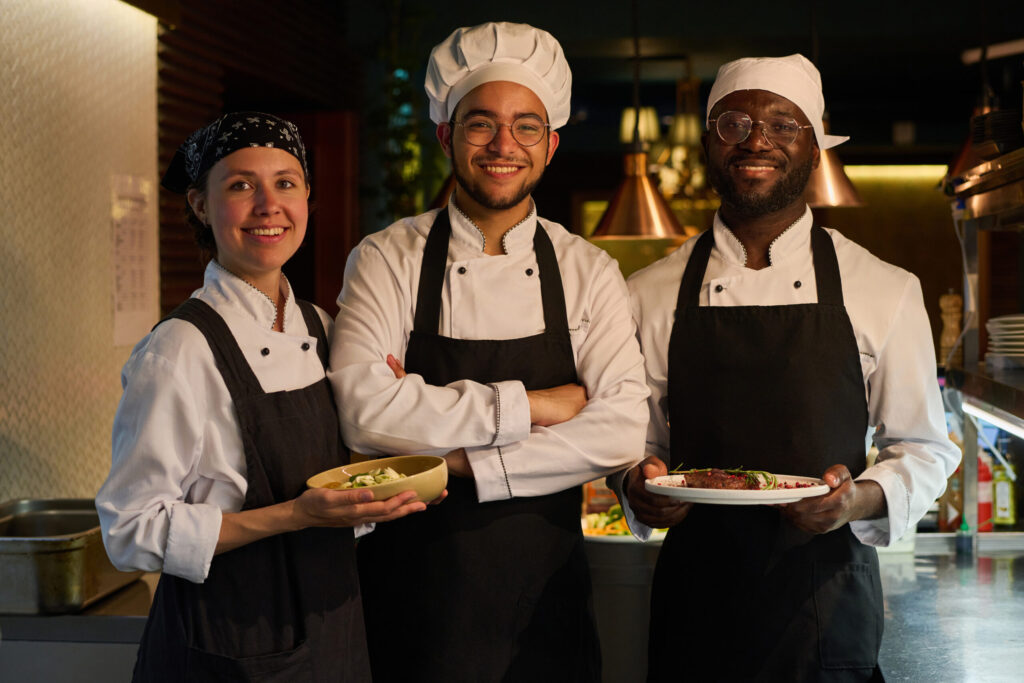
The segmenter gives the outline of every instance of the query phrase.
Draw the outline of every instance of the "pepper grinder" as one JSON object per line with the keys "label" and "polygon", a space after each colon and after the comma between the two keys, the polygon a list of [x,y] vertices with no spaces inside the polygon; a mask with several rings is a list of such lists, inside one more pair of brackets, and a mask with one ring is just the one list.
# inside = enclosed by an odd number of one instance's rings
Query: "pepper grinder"
{"label": "pepper grinder", "polygon": [[[957,343],[961,333],[962,307],[963,301],[961,296],[950,289],[948,293],[939,297],[939,302],[943,326],[940,334],[939,345],[939,364],[945,366],[951,350]],[[956,352],[948,361],[950,365],[961,366],[963,361],[963,354],[962,345],[957,345]]]}

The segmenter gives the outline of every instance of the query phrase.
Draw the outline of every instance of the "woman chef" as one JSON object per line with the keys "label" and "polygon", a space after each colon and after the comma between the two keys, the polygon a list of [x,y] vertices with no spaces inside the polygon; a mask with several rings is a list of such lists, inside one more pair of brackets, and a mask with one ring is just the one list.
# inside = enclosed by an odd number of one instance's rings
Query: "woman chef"
{"label": "woman chef", "polygon": [[366,681],[369,677],[361,601],[354,560],[353,525],[394,519],[425,508],[408,492],[377,503],[367,491],[304,490],[308,476],[349,461],[340,437],[335,404],[325,375],[330,321],[322,310],[295,298],[280,268],[299,248],[307,228],[309,186],[305,149],[295,125],[263,112],[230,113],[192,134],[177,152],[162,182],[164,188],[187,195],[187,215],[201,247],[212,252],[203,286],[137,345],[121,373],[124,392],[114,421],[112,469],[96,500],[108,553],[117,568],[163,572],[140,646],[134,681],[268,680],[283,681]]}

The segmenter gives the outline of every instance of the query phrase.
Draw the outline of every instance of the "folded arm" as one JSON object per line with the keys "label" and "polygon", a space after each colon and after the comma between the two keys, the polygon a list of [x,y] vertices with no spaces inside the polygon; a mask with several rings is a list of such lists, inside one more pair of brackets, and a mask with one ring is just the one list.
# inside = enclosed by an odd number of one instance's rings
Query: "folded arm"
{"label": "folded arm", "polygon": [[[573,419],[549,426],[533,425],[528,439],[508,446],[466,448],[478,481],[478,494],[481,500],[493,500],[516,496],[542,495],[566,489],[610,474],[641,459],[648,416],[645,400],[649,392],[643,378],[643,362],[636,339],[625,286],[615,261],[608,260],[585,288],[589,326],[574,332],[578,379],[587,390],[588,402]],[[481,472],[489,473],[481,485]]]}
{"label": "folded arm", "polygon": [[526,393],[521,381],[500,382],[491,385],[465,380],[442,386],[431,386],[415,373],[397,379],[386,358],[390,355],[402,363],[413,324],[413,296],[409,283],[401,283],[382,253],[366,242],[353,250],[347,266],[331,348],[331,369],[329,377],[338,398],[340,420],[346,443],[355,451],[368,454],[420,453],[440,455],[461,447],[510,444],[528,437],[529,421]]}

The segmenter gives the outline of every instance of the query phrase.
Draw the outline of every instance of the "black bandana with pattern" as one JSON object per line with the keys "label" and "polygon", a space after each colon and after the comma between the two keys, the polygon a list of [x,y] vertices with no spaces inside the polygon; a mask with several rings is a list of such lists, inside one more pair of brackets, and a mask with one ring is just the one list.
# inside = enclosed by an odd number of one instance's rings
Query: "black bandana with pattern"
{"label": "black bandana with pattern", "polygon": [[292,123],[271,114],[249,111],[229,113],[191,134],[176,152],[160,184],[172,192],[183,193],[221,159],[239,149],[249,147],[263,147],[278,148],[290,153],[298,159],[309,183],[306,150],[297,127]]}

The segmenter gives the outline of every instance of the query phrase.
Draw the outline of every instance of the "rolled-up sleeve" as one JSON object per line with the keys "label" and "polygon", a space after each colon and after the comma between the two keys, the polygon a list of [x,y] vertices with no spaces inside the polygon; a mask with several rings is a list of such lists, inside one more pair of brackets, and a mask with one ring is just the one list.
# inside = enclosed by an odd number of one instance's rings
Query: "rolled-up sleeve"
{"label": "rolled-up sleeve", "polygon": [[114,422],[111,472],[95,498],[105,546],[113,564],[123,570],[163,571],[195,582],[203,582],[208,572],[220,532],[221,510],[216,505],[185,503],[187,488],[195,480],[199,457],[203,444],[203,424],[190,383],[168,359],[152,353],[141,353],[129,361],[122,375],[124,391]]}
{"label": "rolled-up sleeve", "polygon": [[883,347],[876,355],[876,368],[868,377],[868,407],[871,424],[876,426],[874,440],[879,452],[875,465],[868,469],[858,478],[876,481],[885,493],[887,513],[882,519],[854,521],[850,526],[857,537],[867,545],[886,546],[896,542],[921,519],[938,496],[944,491],[948,477],[954,472],[961,458],[961,451],[948,437],[944,408],[936,377],[936,368],[931,331],[918,278],[910,276],[907,281],[891,321],[890,332]]}

